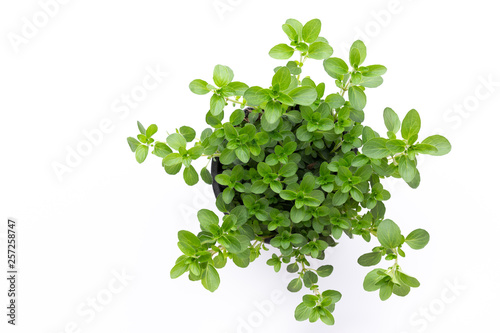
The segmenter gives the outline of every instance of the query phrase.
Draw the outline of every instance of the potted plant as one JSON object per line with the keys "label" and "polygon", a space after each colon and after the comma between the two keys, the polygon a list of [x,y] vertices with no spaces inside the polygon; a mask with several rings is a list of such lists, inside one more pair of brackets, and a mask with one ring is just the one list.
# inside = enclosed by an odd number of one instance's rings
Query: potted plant
{"label": "potted plant", "polygon": [[[197,212],[201,230],[198,234],[183,230],[178,233],[178,246],[182,252],[171,271],[171,277],[176,278],[187,272],[190,280],[200,280],[203,286],[212,292],[218,288],[220,280],[217,270],[223,268],[230,258],[238,267],[246,267],[268,248],[266,242],[275,249],[267,262],[277,272],[285,265],[288,272],[297,273],[287,289],[295,293],[305,287],[309,291],[295,310],[295,319],[314,322],[320,319],[328,325],[334,324],[333,309],[342,296],[337,290],[320,290],[317,282],[333,273],[333,266],[316,264],[325,258],[325,251],[337,245],[339,239],[360,236],[368,243],[374,236],[379,242],[372,252],[359,256],[358,263],[363,266],[377,265],[383,258],[393,262],[388,269],[376,268],[366,275],[363,286],[366,291],[379,291],[380,298],[385,301],[393,294],[403,297],[420,284],[418,280],[402,271],[397,258],[405,256],[404,246],[419,250],[429,242],[429,235],[424,229],[417,229],[404,236],[396,223],[385,217],[386,210],[383,202],[391,198],[381,180],[390,177],[401,178],[412,188],[418,187],[421,178],[417,169],[417,155],[424,154],[438,156],[447,154],[452,147],[444,136],[434,135],[419,141],[420,119],[418,111],[410,110],[402,121],[392,109],[387,108],[382,112],[388,134],[382,136],[363,122],[367,98],[364,90],[381,86],[386,68],[381,65],[365,65],[366,48],[362,41],[355,41],[350,49],[348,62],[332,56],[333,50],[326,39],[320,36],[321,22],[315,18],[304,25],[290,18],[282,27],[289,39],[288,43],[276,45],[268,52],[272,58],[286,60],[297,54],[299,59],[286,62],[274,70],[271,80],[262,82],[263,87],[233,81],[233,72],[228,66],[216,65],[213,74],[213,84],[200,79],[192,81],[188,88],[197,95],[211,94],[210,107],[205,119],[209,127],[203,130],[199,138],[191,127],[182,126],[163,140],[152,139],[158,129],[155,124],[145,128],[138,122],[140,134],[135,138],[129,137],[128,142],[139,163],[143,162],[150,151],[162,159],[162,165],[168,174],[182,173],[187,186],[196,184],[200,177],[208,184],[215,183],[216,205],[223,218],[206,208]],[[303,65],[307,59],[322,60],[325,71],[332,79],[328,84],[335,87],[331,93],[326,93],[326,85],[303,75]],[[208,158],[208,163],[198,173],[192,162]],[[212,160],[211,172],[207,168]]]}

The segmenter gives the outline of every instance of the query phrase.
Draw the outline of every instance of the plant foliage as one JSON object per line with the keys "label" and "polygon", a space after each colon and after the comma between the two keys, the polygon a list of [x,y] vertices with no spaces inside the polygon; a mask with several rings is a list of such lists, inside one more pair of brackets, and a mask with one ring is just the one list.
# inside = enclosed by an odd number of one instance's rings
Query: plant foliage
{"label": "plant foliage", "polygon": [[[145,160],[149,152],[161,158],[163,167],[168,174],[182,173],[186,184],[193,185],[201,179],[210,185],[213,179],[206,166],[197,171],[192,163],[199,159],[218,159],[225,170],[214,178],[224,189],[216,199],[217,207],[225,215],[221,218],[210,210],[203,209],[197,214],[201,230],[197,235],[185,230],[178,232],[178,246],[182,253],[171,270],[171,277],[176,278],[187,272],[191,281],[199,280],[206,289],[213,292],[218,288],[220,281],[218,270],[224,267],[230,258],[238,267],[246,267],[266,249],[266,241],[277,250],[267,262],[277,272],[283,268],[298,275],[287,285],[290,292],[309,290],[294,312],[297,320],[322,321],[329,325],[334,324],[333,311],[342,294],[334,290],[319,291],[318,280],[332,274],[333,266],[325,265],[313,268],[342,237],[360,236],[368,243],[374,236],[380,244],[372,252],[359,256],[358,263],[363,266],[375,266],[383,259],[394,262],[388,269],[377,268],[368,273],[363,284],[365,291],[378,291],[381,299],[386,301],[392,294],[404,296],[419,285],[419,281],[403,272],[397,259],[406,256],[402,246],[420,250],[429,242],[429,234],[420,228],[404,236],[396,223],[385,217],[385,201],[391,197],[380,180],[390,177],[401,178],[413,189],[419,186],[420,176],[417,166],[417,155],[422,154],[441,156],[451,151],[451,145],[444,136],[434,135],[419,141],[421,120],[417,110],[410,110],[402,119],[389,107],[382,112],[387,134],[381,135],[363,123],[367,99],[367,90],[381,85],[387,68],[381,65],[365,65],[367,53],[364,43],[358,40],[353,43],[347,61],[332,56],[333,50],[326,39],[320,36],[321,23],[317,18],[304,24],[289,18],[282,28],[290,41],[273,47],[268,54],[275,59],[286,60],[297,54],[298,58],[276,68],[272,77],[261,86],[251,86],[235,80],[233,72],[228,66],[216,65],[213,72],[213,84],[199,78],[191,82],[188,88],[197,95],[210,95],[209,111],[206,115],[207,127],[197,139],[195,129],[184,125],[161,141],[151,138],[159,130],[155,124],[145,128],[138,122],[140,134],[135,138],[129,137],[128,142],[139,164]],[[304,62],[308,59],[321,60],[337,91],[327,93],[323,82],[316,82],[310,77],[301,78]]]}

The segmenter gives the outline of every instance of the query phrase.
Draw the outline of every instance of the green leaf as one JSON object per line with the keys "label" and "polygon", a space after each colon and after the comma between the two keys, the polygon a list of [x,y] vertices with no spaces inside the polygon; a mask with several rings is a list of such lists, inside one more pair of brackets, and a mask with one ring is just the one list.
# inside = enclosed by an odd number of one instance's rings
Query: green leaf
{"label": "green leaf", "polygon": [[199,180],[199,177],[197,172],[193,166],[191,164],[190,166],[185,168],[183,174],[184,181],[185,181],[187,185],[191,186],[197,184]]}
{"label": "green leaf", "polygon": [[[379,290],[380,286],[376,284],[383,278],[386,276],[384,270],[382,269],[377,268],[369,272],[366,276],[363,283],[363,287],[365,291],[374,291]],[[380,274],[382,273],[383,275]]]}
{"label": "green leaf", "polygon": [[252,193],[259,194],[261,194],[265,192],[268,188],[268,184],[264,183],[262,180],[258,180],[254,183],[253,183],[250,189]]}
{"label": "green leaf", "polygon": [[370,158],[376,159],[380,159],[388,156],[392,154],[391,153],[390,151],[386,146],[386,142],[389,140],[382,138],[373,138],[369,140],[363,145],[363,146],[362,150],[364,155],[368,156]]}
{"label": "green leaf", "polygon": [[410,287],[415,288],[419,287],[420,286],[420,282],[415,278],[401,272],[398,272],[398,277],[401,282]]}
{"label": "green leaf", "polygon": [[366,96],[363,90],[359,87],[355,86],[351,86],[348,91],[349,100],[353,108],[357,110],[363,110],[363,109],[366,105],[367,101]]}
{"label": "green leaf", "polygon": [[245,112],[241,109],[237,109],[231,114],[230,119],[230,123],[234,126],[236,126],[240,124],[245,118]]}
{"label": "green leaf", "polygon": [[202,180],[207,184],[211,185],[213,183],[213,179],[211,174],[206,167],[203,167],[200,173]]}
{"label": "green leaf", "polygon": [[363,194],[358,188],[353,186],[350,191],[350,194],[353,199],[358,202],[363,202],[364,198]]}
{"label": "green leaf", "polygon": [[438,152],[438,150],[435,146],[428,144],[419,144],[412,146],[412,151],[419,154],[427,154],[432,155],[432,153],[434,153]]}
{"label": "green leaf", "polygon": [[291,280],[287,287],[287,289],[291,292],[296,292],[300,291],[303,285],[302,281],[300,278],[296,278],[292,280]]}
{"label": "green leaf", "polygon": [[297,33],[298,37],[298,41],[302,40],[302,32],[303,26],[298,20],[292,19],[288,19],[286,22],[286,24],[288,24],[293,27],[293,28]]}
{"label": "green leaf", "polygon": [[148,155],[149,147],[144,145],[139,145],[135,151],[135,156],[138,163],[143,163]]}
{"label": "green leaf", "polygon": [[303,179],[299,187],[299,190],[306,192],[304,193],[309,193],[314,189],[315,183],[316,181],[314,176],[310,174],[307,174]]}
{"label": "green leaf", "polygon": [[433,146],[437,148],[437,152],[429,152],[426,154],[437,156],[441,156],[447,154],[451,151],[451,145],[449,141],[444,137],[440,135],[435,135],[428,137],[422,141],[422,144],[428,144]]}
{"label": "green leaf", "polygon": [[157,125],[153,124],[149,126],[146,131],[146,136],[147,138],[151,138],[158,130],[158,129]]}
{"label": "green leaf", "polygon": [[350,60],[351,58],[351,54],[353,53],[357,53],[353,50],[356,50],[360,57],[356,56],[354,57],[359,61],[356,61],[354,65],[351,60],[351,63],[355,68],[363,63],[365,59],[367,54],[365,44],[360,40],[356,40],[352,45],[350,51]]}
{"label": "green leaf", "polygon": [[375,77],[380,76],[386,73],[387,69],[385,66],[379,65],[370,65],[365,67],[363,67],[365,68],[361,71],[363,76],[370,77]]}
{"label": "green leaf", "polygon": [[243,96],[245,92],[248,88],[248,85],[242,82],[234,81],[236,82],[231,82],[226,86],[234,90],[235,94],[235,96]]}
{"label": "green leaf", "polygon": [[293,162],[290,162],[286,164],[280,169],[278,173],[282,176],[285,177],[290,177],[294,175],[297,172],[298,168],[297,164]]}
{"label": "green leaf", "polygon": [[282,106],[280,102],[274,101],[270,101],[266,103],[265,109],[264,116],[269,123],[272,124],[276,123],[281,118],[282,114]]}
{"label": "green leaf", "polygon": [[168,174],[173,175],[178,174],[182,167],[182,163],[177,163],[179,164],[169,165],[163,165],[165,170]]}
{"label": "green leaf", "polygon": [[216,65],[214,69],[213,76],[214,83],[219,87],[221,87],[225,86],[230,83],[233,79],[234,78],[234,74],[232,70],[227,66],[220,65]]}
{"label": "green leaf", "polygon": [[182,126],[179,130],[181,135],[183,135],[187,142],[190,142],[194,140],[196,136],[196,134],[195,130],[190,127],[186,126]]}
{"label": "green leaf", "polygon": [[222,151],[220,156],[219,159],[222,164],[227,165],[233,163],[236,158],[236,154],[235,154],[234,150],[232,150],[227,148]]}
{"label": "green leaf", "polygon": [[333,316],[330,312],[326,311],[323,311],[323,312],[320,316],[321,321],[327,325],[334,325],[335,321]]}
{"label": "green leaf", "polygon": [[218,273],[214,266],[209,264],[206,270],[203,275],[202,281],[201,281],[203,286],[208,290],[212,292],[214,292],[219,286],[220,282],[220,278]]}
{"label": "green leaf", "polygon": [[391,283],[387,283],[389,284],[383,284],[380,289],[379,296],[382,301],[389,299],[392,294],[393,288],[393,284]]}
{"label": "green leaf", "polygon": [[182,163],[182,158],[180,154],[176,153],[171,153],[163,158],[162,162],[163,166],[171,167],[174,166],[181,165]]}
{"label": "green leaf", "polygon": [[236,237],[230,235],[226,235],[219,238],[219,243],[226,248],[229,252],[234,253],[239,253],[244,249],[239,241]]}
{"label": "green leaf", "polygon": [[355,68],[357,68],[360,64],[360,58],[361,58],[359,50],[355,48],[351,48],[350,50],[349,57],[349,61],[351,65]]}
{"label": "green leaf", "polygon": [[348,65],[342,59],[334,57],[335,58],[330,58],[325,60],[323,63],[324,68],[328,75],[329,75],[334,78],[339,78],[339,76],[347,74],[349,70]]}
{"label": "green leaf", "polygon": [[308,288],[310,288],[310,287],[318,282],[318,277],[314,272],[310,271],[306,271],[306,272],[303,277],[303,281],[305,286]]}
{"label": "green leaf", "polygon": [[415,177],[417,173],[417,171],[415,161],[410,160],[406,155],[402,155],[398,163],[398,171],[402,178],[408,183],[410,183]]}
{"label": "green leaf", "polygon": [[375,265],[379,263],[382,257],[382,253],[380,252],[370,252],[372,253],[368,253],[364,254],[358,258],[358,263],[362,266],[366,267]]}
{"label": "green leaf", "polygon": [[182,135],[178,133],[172,133],[174,134],[170,134],[167,138],[167,144],[172,148],[176,150],[179,150],[180,147],[186,148],[186,144],[187,144],[186,140],[183,135]]}
{"label": "green leaf", "polygon": [[319,299],[319,297],[315,295],[304,295],[302,299],[303,299],[303,303],[307,306],[311,308],[315,307],[317,302]]}
{"label": "green leaf", "polygon": [[156,141],[155,144],[154,149],[152,153],[161,158],[163,158],[172,153],[172,151],[165,143]]}
{"label": "green leaf", "polygon": [[308,57],[313,59],[320,60],[329,58],[333,53],[333,49],[328,43],[322,42],[313,42],[309,47],[308,53]]}
{"label": "green leaf", "polygon": [[393,292],[396,295],[403,297],[409,294],[409,293],[411,289],[406,285],[402,284],[400,285],[394,284],[392,293]]}
{"label": "green leaf", "polygon": [[402,140],[394,139],[390,140],[389,139],[386,143],[386,147],[390,150],[392,155],[397,154],[403,152],[406,148],[406,142]]}
{"label": "green leaf", "polygon": [[364,77],[364,76],[361,78],[361,82],[360,80],[359,85],[367,88],[375,88],[380,86],[383,82],[383,78],[379,76],[373,77]]}
{"label": "green leaf", "polygon": [[339,206],[345,203],[349,197],[349,193],[344,193],[339,190],[340,191],[335,192],[335,193],[332,199],[332,204],[335,206]]}
{"label": "green leaf", "polygon": [[275,74],[272,79],[272,85],[279,85],[279,90],[282,91],[286,90],[290,85],[291,81],[291,75],[290,70],[286,67],[281,67]]}
{"label": "green leaf", "polygon": [[203,231],[209,231],[210,226],[214,225],[218,226],[219,220],[218,216],[213,212],[207,209],[202,209],[198,211],[197,216],[200,223],[200,226]]}
{"label": "green leaf", "polygon": [[132,137],[128,137],[127,140],[127,141],[132,152],[135,152],[138,146],[142,145],[141,144],[139,141]]}
{"label": "green leaf", "polygon": [[236,156],[241,162],[246,163],[250,160],[250,151],[248,147],[246,146],[241,146],[237,148],[236,148],[235,152]]}
{"label": "green leaf", "polygon": [[321,277],[327,277],[331,275],[333,271],[333,266],[331,265],[322,265],[324,266],[320,266],[317,270],[317,274]]}
{"label": "green leaf", "polygon": [[294,192],[290,190],[284,190],[280,192],[280,197],[285,200],[295,200],[297,198],[297,194]]}
{"label": "green leaf", "polygon": [[311,20],[305,24],[302,30],[302,37],[305,42],[309,43],[313,43],[318,37],[321,30],[321,21],[318,19],[315,19]]}
{"label": "green leaf", "polygon": [[294,49],[286,44],[279,44],[275,46],[269,51],[269,54],[272,58],[281,60],[285,59],[288,59],[293,56],[294,52]]}
{"label": "green leaf", "polygon": [[317,97],[317,93],[316,89],[312,87],[304,86],[305,87],[300,87],[296,88],[291,91],[290,91],[288,95],[293,99],[295,103],[300,105],[307,106],[312,104],[316,101]]}
{"label": "green leaf", "polygon": [[336,303],[339,302],[342,297],[341,293],[335,290],[325,290],[322,294],[323,297],[328,297],[332,299],[332,303]]}
{"label": "green leaf", "polygon": [[271,98],[266,90],[260,87],[256,86],[248,88],[244,94],[244,98],[249,106],[258,106],[263,103],[269,101]]}
{"label": "green leaf", "polygon": [[185,230],[182,230],[178,232],[178,238],[180,242],[186,243],[196,249],[200,247],[201,247],[201,243],[197,236],[190,232]]}
{"label": "green leaf", "polygon": [[351,165],[355,167],[359,167],[365,165],[370,161],[368,157],[365,155],[359,154],[351,161]]}
{"label": "green leaf", "polygon": [[319,307],[314,307],[316,308],[313,308],[309,317],[309,322],[313,323],[314,322],[315,322],[320,318]]}
{"label": "green leaf", "polygon": [[331,108],[336,109],[341,107],[345,104],[345,100],[340,94],[336,93],[335,94],[331,94],[326,97],[325,101]]}
{"label": "green leaf", "polygon": [[225,106],[225,100],[223,97],[216,94],[213,94],[210,100],[210,110],[211,114],[215,116],[221,113],[223,110]]}
{"label": "green leaf", "polygon": [[296,30],[289,24],[283,24],[282,27],[282,29],[291,41],[298,41],[298,34]]}
{"label": "green leaf", "polygon": [[137,120],[137,125],[139,130],[141,134],[146,135],[146,130],[142,124],[138,121]]}
{"label": "green leaf", "polygon": [[172,268],[170,272],[170,276],[172,279],[176,279],[177,278],[183,274],[188,270],[189,266],[184,261],[177,264]]}
{"label": "green leaf", "polygon": [[389,249],[393,249],[398,247],[401,243],[401,233],[400,229],[396,223],[389,219],[384,219],[379,225],[377,231],[377,237],[382,246]]}
{"label": "green leaf", "polygon": [[194,80],[189,84],[189,89],[194,93],[200,95],[204,95],[210,92],[210,90],[207,86],[208,84],[206,81],[198,79]]}
{"label": "green leaf", "polygon": [[295,319],[298,321],[304,321],[308,319],[313,309],[307,306],[303,303],[300,303],[296,308],[294,314]]}
{"label": "green leaf", "polygon": [[403,120],[401,129],[401,133],[403,138],[408,140],[413,136],[418,134],[420,130],[421,126],[421,120],[419,115],[417,111],[413,109],[407,113],[407,114]]}
{"label": "green leaf", "polygon": [[424,248],[428,243],[430,238],[430,236],[428,232],[423,229],[417,229],[413,231],[406,237],[405,241],[411,248],[416,250]]}
{"label": "green leaf", "polygon": [[399,131],[401,124],[400,120],[397,114],[390,108],[385,108],[383,113],[384,121],[385,125],[388,130],[389,131],[393,131],[391,132],[396,133]]}

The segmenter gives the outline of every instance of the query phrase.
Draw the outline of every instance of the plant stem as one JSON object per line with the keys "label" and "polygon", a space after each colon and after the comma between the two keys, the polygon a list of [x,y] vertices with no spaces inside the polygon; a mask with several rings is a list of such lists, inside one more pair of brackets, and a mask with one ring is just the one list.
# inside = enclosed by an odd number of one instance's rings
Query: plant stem
{"label": "plant stem", "polygon": [[246,104],[242,102],[237,101],[229,98],[226,98],[226,101],[238,104],[245,106]]}

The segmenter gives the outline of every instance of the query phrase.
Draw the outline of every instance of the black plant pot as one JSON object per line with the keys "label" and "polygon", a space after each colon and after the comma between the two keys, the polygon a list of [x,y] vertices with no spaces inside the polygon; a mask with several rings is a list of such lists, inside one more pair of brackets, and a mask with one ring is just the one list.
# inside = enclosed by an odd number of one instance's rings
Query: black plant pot
{"label": "black plant pot", "polygon": [[219,160],[220,159],[216,157],[211,160],[211,173],[213,181],[212,184],[213,191],[216,198],[224,190],[226,186],[223,186],[217,183],[215,180],[216,175],[221,174],[223,171],[222,165]]}

